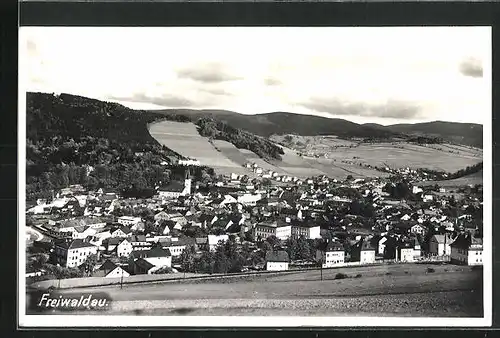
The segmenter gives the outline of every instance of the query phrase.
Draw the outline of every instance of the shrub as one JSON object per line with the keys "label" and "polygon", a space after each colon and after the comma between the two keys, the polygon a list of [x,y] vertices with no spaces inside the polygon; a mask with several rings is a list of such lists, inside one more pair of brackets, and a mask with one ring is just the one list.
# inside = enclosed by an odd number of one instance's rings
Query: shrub
{"label": "shrub", "polygon": [[346,274],[341,273],[337,273],[335,276],[335,279],[344,279],[348,277]]}
{"label": "shrub", "polygon": [[434,273],[435,271],[435,269],[433,268],[429,268],[431,267],[427,268],[427,273]]}

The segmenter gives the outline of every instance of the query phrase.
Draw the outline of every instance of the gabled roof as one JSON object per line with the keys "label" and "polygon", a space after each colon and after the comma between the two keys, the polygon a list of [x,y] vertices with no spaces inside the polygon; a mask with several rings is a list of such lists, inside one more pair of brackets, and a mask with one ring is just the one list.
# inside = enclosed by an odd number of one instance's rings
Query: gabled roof
{"label": "gabled roof", "polygon": [[130,242],[145,242],[146,240],[146,236],[144,235],[132,235],[130,238]]}
{"label": "gabled roof", "polygon": [[158,189],[159,191],[166,192],[182,192],[184,189],[184,183],[182,183],[178,181],[172,181],[167,185],[163,186]]}
{"label": "gabled roof", "polygon": [[329,241],[327,245],[326,246],[326,250],[327,252],[338,251],[344,251],[344,247],[340,242],[334,241]]}
{"label": "gabled roof", "polygon": [[289,262],[289,256],[287,252],[285,251],[267,251],[266,254],[265,258],[266,262]]}
{"label": "gabled roof", "polygon": [[70,242],[66,242],[58,244],[58,246],[68,249],[74,249],[91,247],[95,247],[96,246],[90,243],[86,242],[85,242],[81,239],[77,239]]}
{"label": "gabled roof", "polygon": [[376,249],[371,245],[370,241],[364,240],[363,239],[354,244],[354,248],[355,248],[362,251],[375,251]]}
{"label": "gabled roof", "polygon": [[481,249],[483,243],[482,238],[476,238],[470,235],[460,234],[454,241],[451,245],[453,247],[457,247],[462,249],[471,250],[471,246],[479,246],[479,249]]}
{"label": "gabled roof", "polygon": [[154,265],[142,258],[140,258],[134,262],[135,265],[144,270],[147,271],[152,268],[154,267]]}
{"label": "gabled roof", "polygon": [[99,268],[98,270],[103,270],[108,272],[114,270],[117,266],[116,264],[109,260],[106,260]]}
{"label": "gabled roof", "polygon": [[169,249],[164,249],[158,246],[156,246],[149,250],[148,250],[145,252],[146,258],[161,257],[166,257],[171,256],[171,253]]}
{"label": "gabled roof", "polygon": [[446,241],[446,244],[450,244],[454,241],[450,235],[448,234],[442,235],[444,234],[436,234],[433,236],[439,244],[444,244]]}

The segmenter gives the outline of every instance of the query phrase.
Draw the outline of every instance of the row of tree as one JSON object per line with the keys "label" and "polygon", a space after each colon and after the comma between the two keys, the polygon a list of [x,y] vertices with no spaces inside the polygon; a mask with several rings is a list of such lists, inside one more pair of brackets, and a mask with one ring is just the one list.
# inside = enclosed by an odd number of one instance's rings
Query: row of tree
{"label": "row of tree", "polygon": [[251,133],[231,126],[224,122],[216,120],[210,117],[204,117],[199,119],[196,123],[199,128],[200,135],[214,139],[223,140],[231,143],[237,147],[237,148],[251,150],[263,159],[276,159],[281,160],[281,157],[284,153],[283,149],[267,139],[262,137],[257,136]]}
{"label": "row of tree", "polygon": [[[77,183],[92,191],[100,187],[123,192],[126,196],[137,197],[150,197],[154,192],[155,186],[168,183],[171,178],[170,171],[160,164],[171,156],[179,157],[180,155],[168,148],[159,144],[148,132],[148,123],[164,120],[186,121],[186,116],[172,114],[164,115],[143,111],[135,111],[118,104],[65,94],[57,95],[38,93],[27,93],[27,174],[26,191],[28,200],[50,197],[54,191]],[[214,174],[213,170],[204,167],[196,169],[195,178],[208,180]]]}

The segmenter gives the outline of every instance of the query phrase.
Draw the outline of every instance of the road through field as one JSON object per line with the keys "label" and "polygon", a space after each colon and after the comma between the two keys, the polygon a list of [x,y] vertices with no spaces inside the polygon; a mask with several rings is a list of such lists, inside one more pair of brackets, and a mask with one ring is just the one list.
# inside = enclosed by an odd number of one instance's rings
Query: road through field
{"label": "road through field", "polygon": [[[444,266],[433,266],[434,272],[428,272],[428,265],[409,264],[403,265],[331,269],[320,271],[306,271],[276,276],[259,276],[212,281],[182,282],[129,286],[80,289],[77,292],[107,292],[114,301],[110,314],[124,314],[129,313],[175,315],[184,311],[189,314],[208,315],[259,315],[263,313],[273,315],[280,314],[331,315],[344,314],[375,315],[381,312],[392,315],[433,316],[482,316],[482,270],[478,271],[472,270],[468,267]],[[338,272],[346,273],[347,279],[334,279]],[[76,290],[66,290],[67,294]]]}

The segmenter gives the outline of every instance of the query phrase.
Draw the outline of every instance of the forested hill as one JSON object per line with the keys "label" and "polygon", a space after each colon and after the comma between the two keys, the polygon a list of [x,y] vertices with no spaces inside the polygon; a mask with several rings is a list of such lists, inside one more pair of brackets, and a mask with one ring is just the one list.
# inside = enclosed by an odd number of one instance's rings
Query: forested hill
{"label": "forested hill", "polygon": [[[169,171],[159,164],[166,160],[169,155],[178,155],[171,150],[159,144],[149,133],[147,127],[148,123],[163,120],[190,121],[186,117],[174,114],[167,117],[149,112],[132,110],[121,105],[67,94],[56,95],[41,93],[28,93],[26,113],[27,133],[27,174],[26,191],[28,200],[43,197],[49,197],[53,191],[74,184],[81,184],[92,190],[99,187],[110,188],[127,193],[150,191],[160,182],[164,182],[170,179]],[[206,167],[199,170],[209,170]],[[202,175],[201,171],[195,174]]]}
{"label": "forested hill", "polygon": [[284,150],[266,138],[257,136],[244,130],[231,126],[224,122],[208,117],[201,117],[196,123],[199,132],[201,136],[208,137],[212,139],[220,139],[231,143],[241,149],[247,149],[252,151],[263,159],[273,159],[282,160],[281,155],[284,155]]}

